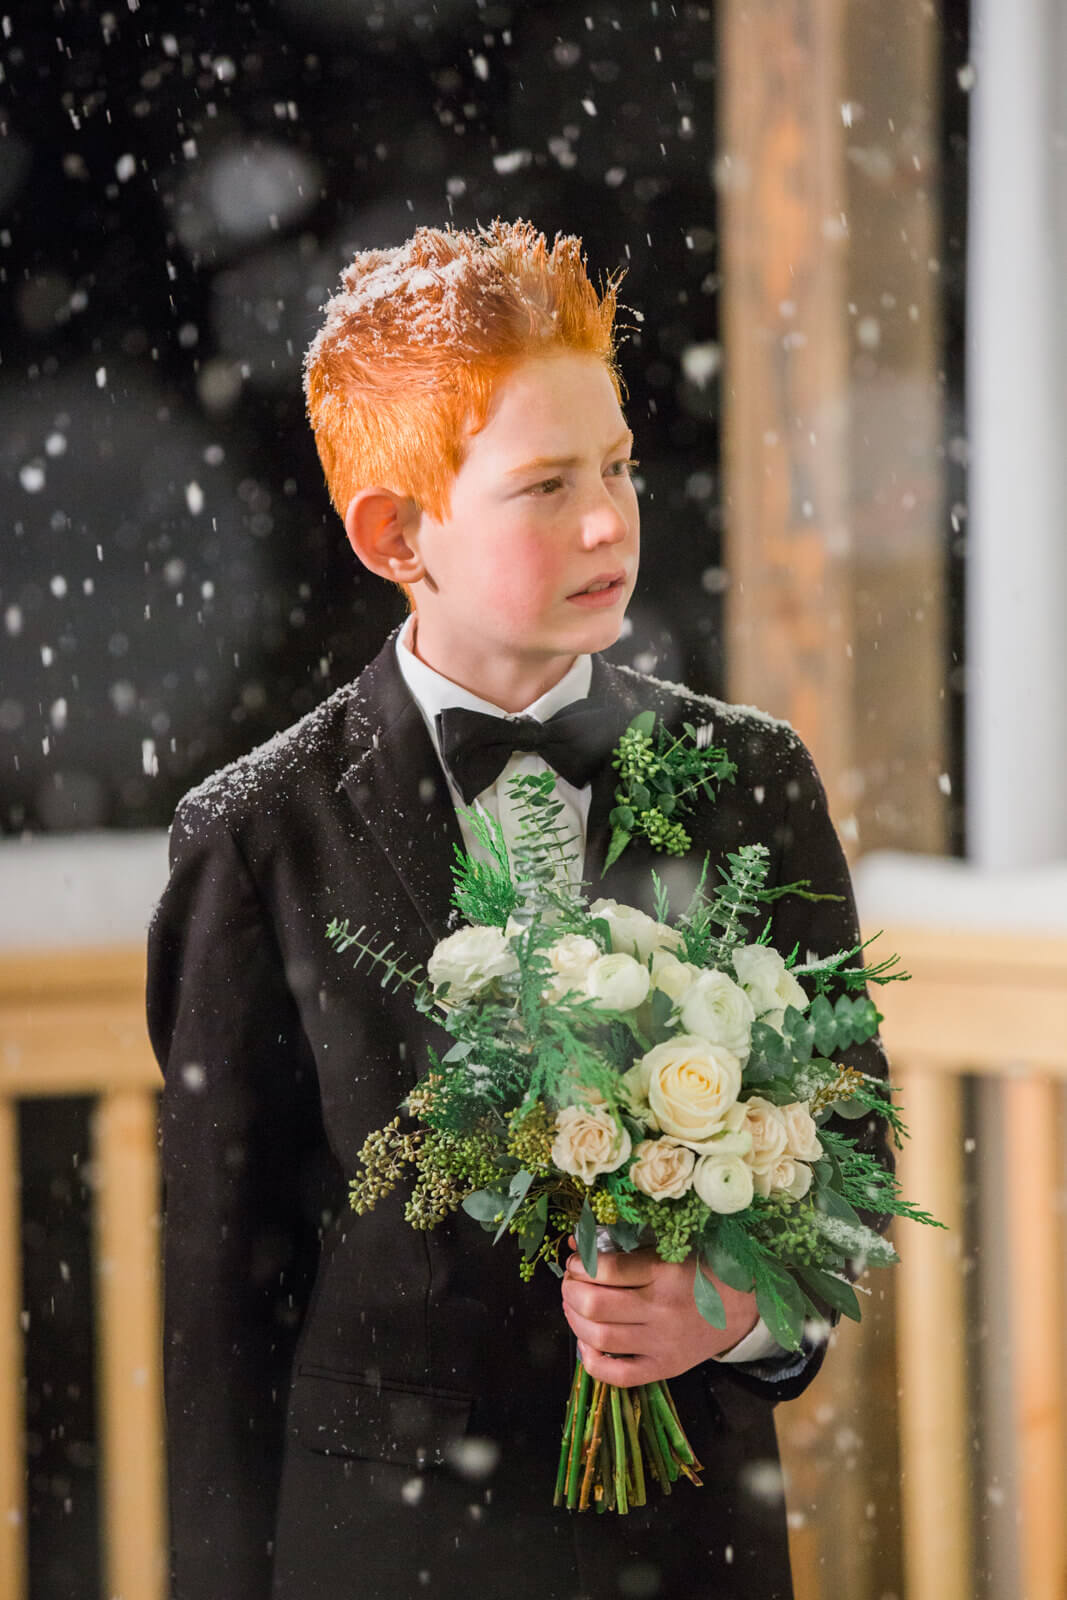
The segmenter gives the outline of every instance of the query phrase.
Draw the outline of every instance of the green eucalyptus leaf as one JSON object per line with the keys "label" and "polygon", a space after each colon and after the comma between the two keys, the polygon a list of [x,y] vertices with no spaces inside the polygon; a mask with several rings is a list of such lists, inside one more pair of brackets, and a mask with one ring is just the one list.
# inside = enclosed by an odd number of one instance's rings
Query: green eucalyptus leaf
{"label": "green eucalyptus leaf", "polygon": [[614,827],[611,838],[609,849],[606,856],[604,869],[605,873],[619,858],[630,842],[632,836],[630,832],[620,827]]}
{"label": "green eucalyptus leaf", "polygon": [[613,1242],[620,1251],[627,1253],[640,1248],[641,1226],[621,1218],[607,1228]]}
{"label": "green eucalyptus leaf", "polygon": [[655,712],[651,710],[645,710],[636,715],[629,724],[627,730],[651,737],[655,727]]}
{"label": "green eucalyptus leaf", "polygon": [[851,1284],[834,1275],[812,1266],[803,1265],[796,1268],[801,1277],[815,1295],[833,1309],[857,1322],[861,1321],[861,1310],[857,1296]]}
{"label": "green eucalyptus leaf", "polygon": [[461,1040],[452,1046],[441,1059],[443,1064],[458,1062],[469,1056],[475,1047],[473,1042],[468,1040]]}
{"label": "green eucalyptus leaf", "polygon": [[729,1250],[715,1237],[704,1249],[704,1259],[714,1275],[729,1287],[741,1293],[748,1293],[753,1287],[753,1273],[739,1263]]}
{"label": "green eucalyptus leaf", "polygon": [[862,1220],[845,1197],[832,1187],[827,1186],[816,1191],[815,1200],[815,1207],[826,1215],[848,1223],[862,1226]]}
{"label": "green eucalyptus leaf", "polygon": [[615,807],[609,814],[609,820],[613,826],[625,830],[632,830],[635,819],[635,813],[630,806],[622,804]]}
{"label": "green eucalyptus leaf", "polygon": [[646,811],[651,808],[652,800],[649,788],[643,783],[639,781],[631,784],[629,792],[629,797],[634,808],[639,811]]}
{"label": "green eucalyptus leaf", "polygon": [[718,1290],[702,1270],[698,1260],[694,1276],[694,1297],[697,1308],[704,1320],[717,1329],[726,1329],[726,1312],[724,1302]]}
{"label": "green eucalyptus leaf", "polygon": [[533,1180],[533,1174],[525,1169],[521,1169],[512,1177],[509,1187],[507,1204],[501,1221],[494,1238],[494,1244],[499,1240],[522,1203]]}
{"label": "green eucalyptus leaf", "polygon": [[583,1266],[590,1277],[596,1278],[597,1268],[596,1223],[587,1197],[583,1204],[576,1230],[576,1239],[580,1256]]}
{"label": "green eucalyptus leaf", "polygon": [[500,1215],[507,1203],[505,1196],[498,1191],[486,1189],[481,1189],[471,1193],[462,1200],[461,1205],[465,1213],[483,1224],[493,1224]]}
{"label": "green eucalyptus leaf", "polygon": [[805,1315],[805,1297],[797,1284],[786,1269],[775,1262],[762,1259],[756,1268],[756,1294],[759,1313],[774,1338],[785,1350],[797,1350],[802,1342]]}

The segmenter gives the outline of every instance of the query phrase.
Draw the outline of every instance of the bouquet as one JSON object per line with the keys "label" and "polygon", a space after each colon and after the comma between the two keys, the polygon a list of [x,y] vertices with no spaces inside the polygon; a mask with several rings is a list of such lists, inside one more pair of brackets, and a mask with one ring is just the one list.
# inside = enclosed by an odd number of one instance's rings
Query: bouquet
{"label": "bouquet", "polygon": [[[664,886],[653,871],[655,917],[609,899],[588,902],[567,876],[574,842],[562,835],[552,773],[509,783],[522,823],[510,860],[500,828],[478,809],[465,813],[486,859],[459,851],[452,900],[466,923],[437,944],[423,973],[335,919],[327,933],[338,954],[353,949],[383,969],[382,986],[408,986],[414,1006],[439,1021],[456,1042],[431,1062],[395,1120],[366,1138],[349,1198],[357,1214],[369,1210],[405,1176],[413,1182],[404,1217],[414,1229],[434,1229],[459,1208],[498,1240],[508,1233],[520,1248],[519,1274],[528,1281],[540,1262],[561,1277],[560,1250],[573,1233],[585,1270],[595,1278],[599,1251],[652,1247],[668,1262],[697,1258],[693,1292],[701,1315],[718,1329],[727,1326],[722,1298],[701,1265],[737,1291],[755,1290],[759,1313],[779,1346],[797,1350],[809,1322],[824,1326],[832,1313],[861,1317],[849,1272],[897,1260],[893,1247],[858,1214],[926,1216],[901,1197],[894,1177],[829,1118],[884,1117],[898,1144],[904,1129],[885,1082],[834,1061],[843,1049],[872,1038],[881,1019],[865,988],[894,978],[895,957],[874,966],[855,965],[861,946],[809,964],[771,948],[765,907],[787,892],[818,898],[805,882],[770,888],[767,847],[749,843],[728,856],[714,887],[707,884],[707,859],[688,907],[672,920]],[[681,1476],[699,1484],[700,1469],[665,1381],[623,1388],[592,1380],[578,1359],[567,1406],[555,1490],[556,1505],[622,1512],[645,1503],[649,1475],[666,1494]],[[612,819],[633,833],[633,812]]]}

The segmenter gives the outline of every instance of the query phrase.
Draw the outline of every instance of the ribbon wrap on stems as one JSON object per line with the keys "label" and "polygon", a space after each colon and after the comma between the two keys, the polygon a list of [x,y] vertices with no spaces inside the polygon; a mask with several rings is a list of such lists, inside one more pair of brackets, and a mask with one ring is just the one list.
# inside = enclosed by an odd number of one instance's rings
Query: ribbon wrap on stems
{"label": "ribbon wrap on stems", "polygon": [[[578,1358],[566,1412],[553,1504],[569,1510],[628,1513],[631,1507],[646,1505],[648,1474],[666,1495],[681,1475],[699,1487],[701,1466],[686,1436],[665,1380],[626,1388],[593,1379]],[[597,1254],[613,1253],[616,1248],[606,1228],[597,1228]]]}

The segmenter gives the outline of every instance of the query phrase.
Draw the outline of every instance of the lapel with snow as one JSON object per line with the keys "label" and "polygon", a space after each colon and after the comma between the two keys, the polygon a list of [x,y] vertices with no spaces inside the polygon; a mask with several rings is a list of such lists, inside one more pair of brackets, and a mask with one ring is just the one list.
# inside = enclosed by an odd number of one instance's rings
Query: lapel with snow
{"label": "lapel with snow", "polygon": [[419,709],[412,698],[396,661],[394,633],[360,676],[349,720],[350,727],[368,726],[376,730],[368,743],[365,735],[352,742],[363,746],[341,776],[344,788],[399,879],[434,943],[447,935],[453,884],[451,866],[462,840],[448,786]]}

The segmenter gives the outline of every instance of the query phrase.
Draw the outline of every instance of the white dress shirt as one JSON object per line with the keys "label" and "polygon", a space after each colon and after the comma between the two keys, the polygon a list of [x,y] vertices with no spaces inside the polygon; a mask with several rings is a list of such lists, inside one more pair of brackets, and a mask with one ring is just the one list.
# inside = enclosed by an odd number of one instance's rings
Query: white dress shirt
{"label": "white dress shirt", "polygon": [[[441,675],[416,656],[412,648],[415,617],[410,615],[396,639],[398,666],[422,716],[450,789],[465,848],[479,859],[486,855],[474,838],[461,809],[465,802],[442,759],[435,718],[444,708],[459,707],[501,717],[512,715]],[[517,831],[517,817],[505,787],[513,776],[551,771],[543,758],[531,752],[514,752],[495,782],[476,797],[474,804],[499,821],[510,853]],[[558,821],[576,840],[569,872],[572,882],[579,883],[583,873],[587,825],[591,799],[591,783],[578,790],[557,774],[555,791],[564,808]],[[592,674],[591,656],[579,655],[561,681],[519,713],[542,722],[589,693]],[[751,1332],[717,1359],[727,1362],[757,1362],[783,1353],[761,1318]]]}

